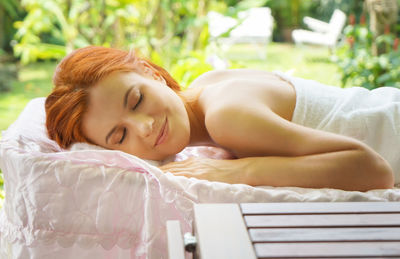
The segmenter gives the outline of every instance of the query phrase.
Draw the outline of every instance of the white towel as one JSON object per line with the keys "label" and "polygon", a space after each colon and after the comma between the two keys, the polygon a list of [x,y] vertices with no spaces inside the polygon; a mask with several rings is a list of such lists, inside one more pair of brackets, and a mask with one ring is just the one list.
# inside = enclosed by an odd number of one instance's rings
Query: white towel
{"label": "white towel", "polygon": [[371,91],[361,87],[343,88],[325,85],[312,80],[308,80],[290,76],[284,73],[276,72],[277,75],[288,81],[294,86],[296,93],[296,104],[292,120],[293,122],[307,127],[339,134],[355,138],[361,141],[371,147],[387,160],[393,169],[395,176],[395,183],[400,183],[400,157],[399,153],[400,147],[400,90],[392,87],[383,87],[372,90]]}

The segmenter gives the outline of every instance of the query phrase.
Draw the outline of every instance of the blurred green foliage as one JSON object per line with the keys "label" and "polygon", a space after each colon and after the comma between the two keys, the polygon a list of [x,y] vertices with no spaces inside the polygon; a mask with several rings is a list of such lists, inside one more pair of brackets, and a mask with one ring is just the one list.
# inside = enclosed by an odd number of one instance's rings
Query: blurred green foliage
{"label": "blurred green foliage", "polygon": [[14,51],[15,55],[21,58],[21,62],[25,64],[41,59],[60,59],[74,49],[88,45],[103,45],[110,44],[119,45],[120,35],[120,30],[124,24],[129,22],[134,18],[135,10],[129,10],[130,5],[127,1],[99,0],[92,0],[88,1],[84,0],[22,0],[21,5],[26,10],[27,14],[22,21],[15,22],[15,27],[18,29],[15,36],[17,43],[14,47]]}
{"label": "blurred green foliage", "polygon": [[21,4],[27,13],[24,19],[15,23],[17,30],[15,37],[17,43],[14,47],[14,54],[20,58],[22,63],[26,64],[41,59],[60,59],[74,49],[90,45],[110,46],[124,49],[137,48],[145,56],[155,58],[159,64],[168,68],[177,62],[178,57],[187,56],[197,49],[203,49],[207,41],[207,34],[202,31],[206,30],[204,15],[208,10],[209,1],[155,0],[143,1],[135,0],[22,0]]}
{"label": "blurred green foliage", "polygon": [[[365,24],[355,24],[346,26],[344,31],[346,39],[343,43],[341,47],[337,49],[337,62],[340,68],[342,76],[342,86],[349,84],[356,86],[361,86],[368,89],[372,89],[384,86],[390,86],[400,88],[400,61],[399,40],[394,34],[389,32],[379,36],[375,39],[370,31]],[[379,45],[383,45],[383,53],[379,55],[373,55],[372,46],[374,42]]]}
{"label": "blurred green foliage", "polygon": [[18,8],[25,14],[23,19],[17,20],[14,25],[17,30],[15,36],[14,54],[25,64],[44,59],[53,59],[58,60],[74,49],[90,45],[100,45],[128,49],[134,48],[168,70],[185,86],[198,75],[212,68],[205,58],[212,52],[216,52],[215,48],[209,45],[208,25],[206,15],[211,9],[234,17],[239,11],[253,7],[264,6],[270,7],[275,20],[274,41],[290,40],[291,30],[302,26],[302,17],[310,15],[318,19],[328,20],[335,8],[339,8],[346,12],[360,13],[363,0],[312,0],[308,1],[290,0],[175,0],[21,0]]}
{"label": "blurred green foliage", "polygon": [[10,80],[11,90],[0,94],[0,132],[7,129],[10,124],[15,120],[26,105],[33,98],[46,96],[50,93],[52,86],[51,78],[56,64],[53,62],[37,62],[39,63],[34,63],[24,66],[19,69],[19,74],[18,79],[14,79]]}
{"label": "blurred green foliage", "polygon": [[24,14],[25,14],[18,0],[10,0],[4,1],[0,1],[0,92],[2,92],[10,90],[11,86],[10,82],[17,77],[18,66],[15,62],[15,60],[12,55],[12,48],[11,44],[16,30],[13,25],[14,22],[23,18]]}
{"label": "blurred green foliage", "polygon": [[5,196],[5,193],[3,187],[4,182],[3,175],[0,169],[0,209],[2,208]]}
{"label": "blurred green foliage", "polygon": [[234,16],[242,9],[264,5],[268,0],[223,1],[195,0],[150,0],[146,1],[132,0],[22,0],[21,4],[27,14],[23,20],[15,22],[15,26],[18,30],[15,35],[16,43],[14,47],[14,54],[25,64],[44,59],[54,59],[58,60],[74,49],[90,45],[98,45],[129,49],[134,48],[143,55],[150,58],[156,63],[169,70],[184,87],[200,74],[212,69],[206,58],[210,51],[208,27],[206,15],[211,9]]}
{"label": "blurred green foliage", "polygon": [[0,47],[1,51],[0,52],[0,56],[6,52],[12,52],[12,47],[10,43],[12,42],[16,30],[13,24],[14,22],[24,18],[25,13],[21,5],[19,0],[4,0],[0,2]]}
{"label": "blurred green foliage", "polygon": [[17,78],[18,65],[14,62],[10,62],[8,59],[11,57],[4,55],[0,55],[0,92],[10,91],[11,87],[11,81]]}

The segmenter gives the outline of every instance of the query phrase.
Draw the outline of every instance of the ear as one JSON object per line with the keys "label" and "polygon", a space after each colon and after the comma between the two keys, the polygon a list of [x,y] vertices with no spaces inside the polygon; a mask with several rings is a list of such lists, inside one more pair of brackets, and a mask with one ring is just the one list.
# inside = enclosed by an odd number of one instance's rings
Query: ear
{"label": "ear", "polygon": [[162,75],[152,66],[147,62],[144,60],[140,60],[139,62],[143,74],[148,77],[157,81],[159,81],[165,83],[167,83],[166,82]]}

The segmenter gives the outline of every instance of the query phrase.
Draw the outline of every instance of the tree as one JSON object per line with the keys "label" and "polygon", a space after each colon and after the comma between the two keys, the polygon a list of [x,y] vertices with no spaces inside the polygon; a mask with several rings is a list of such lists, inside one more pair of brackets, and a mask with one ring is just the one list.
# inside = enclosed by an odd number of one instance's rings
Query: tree
{"label": "tree", "polygon": [[22,18],[24,14],[18,0],[9,0],[7,1],[0,1],[0,49],[9,52],[13,50],[10,43],[16,30],[13,27],[13,23],[18,20]]}
{"label": "tree", "polygon": [[396,0],[366,0],[365,3],[369,14],[370,20],[370,30],[372,31],[374,38],[372,50],[373,50],[374,55],[379,55],[384,52],[384,48],[383,44],[377,44],[376,38],[385,33],[389,33],[390,31],[394,32],[394,26],[396,25],[398,16],[398,6]]}
{"label": "tree", "polygon": [[40,59],[61,58],[74,49],[88,45],[106,45],[119,44],[119,37],[115,37],[119,32],[118,28],[121,24],[130,22],[134,17],[135,13],[130,6],[130,1],[124,0],[38,0],[23,0],[21,3],[27,12],[25,19],[15,23],[17,30],[15,37],[18,42],[14,48],[14,53],[21,58],[22,63],[26,63]]}
{"label": "tree", "polygon": [[200,36],[206,26],[205,16],[209,7],[210,0],[193,0],[189,1],[177,0],[150,0],[146,1],[132,0],[23,0],[22,5],[28,13],[24,20],[16,23],[17,30],[16,37],[18,43],[15,47],[15,52],[21,59],[25,63],[38,59],[57,58],[62,57],[73,49],[89,45],[100,45],[129,48],[132,44],[139,47],[147,54],[165,49],[166,45],[173,45],[182,52],[182,47],[190,50],[203,47],[201,43],[205,39]]}

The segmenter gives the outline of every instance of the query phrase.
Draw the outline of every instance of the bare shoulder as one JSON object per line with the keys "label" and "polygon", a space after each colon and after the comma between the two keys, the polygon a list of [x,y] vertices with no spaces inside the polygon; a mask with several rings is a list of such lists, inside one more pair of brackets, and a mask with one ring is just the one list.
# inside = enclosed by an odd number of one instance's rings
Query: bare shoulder
{"label": "bare shoulder", "polygon": [[221,102],[217,105],[210,107],[205,115],[205,125],[208,132],[213,141],[219,145],[230,150],[238,157],[250,155],[248,145],[249,134],[259,134],[259,131],[267,132],[271,130],[271,120],[269,118],[273,113],[267,105],[261,102],[254,101],[246,104],[241,102],[235,103],[229,100]]}
{"label": "bare shoulder", "polygon": [[[283,132],[279,129],[286,126],[282,125],[281,121],[290,121],[295,107],[295,94],[293,88],[274,74],[267,72],[255,70],[231,70],[227,71],[216,71],[203,77],[204,88],[199,97],[198,102],[205,116],[205,125],[210,136],[214,142],[232,151],[237,155],[251,155],[272,153],[264,147],[274,147],[277,139],[279,138],[270,132]],[[258,148],[262,143],[263,148]],[[279,139],[283,139],[280,135]]]}
{"label": "bare shoulder", "polygon": [[215,114],[218,110],[218,114],[221,115],[221,110],[227,110],[227,107],[241,107],[241,110],[246,111],[254,110],[254,106],[266,106],[280,116],[288,120],[291,120],[295,105],[296,99],[295,89],[290,84],[273,73],[260,70],[240,69],[233,70],[221,70],[209,72],[205,74],[195,83],[203,88],[202,92],[199,97],[198,101],[203,110],[204,114]]}

